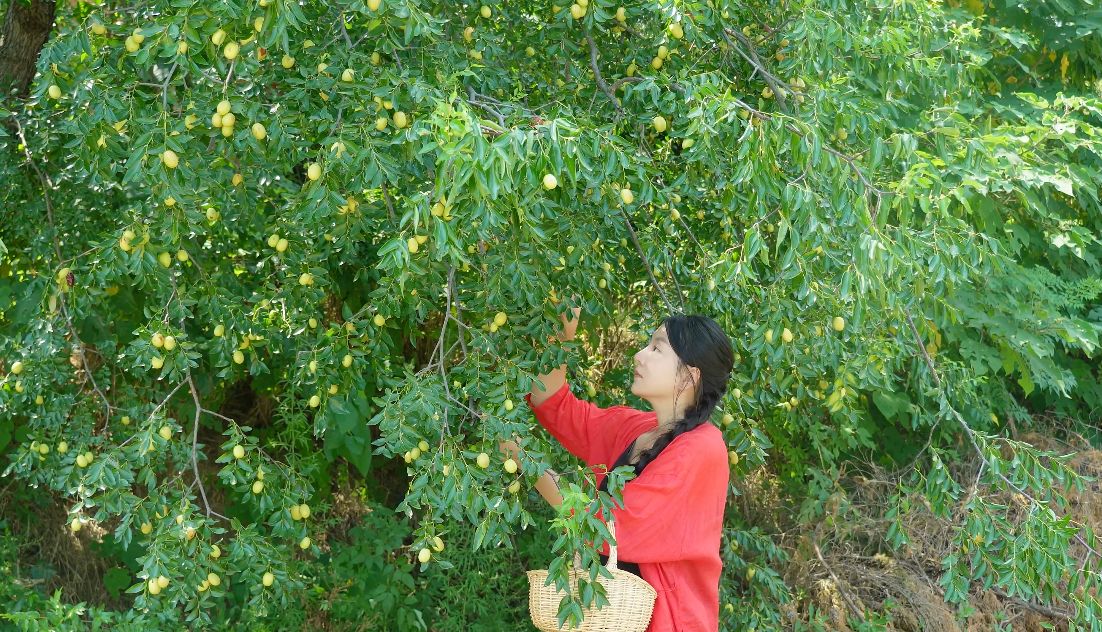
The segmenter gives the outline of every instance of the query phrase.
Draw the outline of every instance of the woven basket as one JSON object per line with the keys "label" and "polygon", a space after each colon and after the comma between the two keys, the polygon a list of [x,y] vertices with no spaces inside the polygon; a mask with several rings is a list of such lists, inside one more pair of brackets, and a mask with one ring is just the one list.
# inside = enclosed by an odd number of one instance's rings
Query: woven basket
{"label": "woven basket", "polygon": [[[597,579],[605,588],[609,604],[600,609],[583,609],[583,621],[577,628],[559,628],[557,621],[558,606],[566,593],[557,590],[553,582],[547,586],[548,569],[526,571],[529,581],[529,606],[532,622],[541,632],[558,632],[562,630],[575,630],[579,632],[644,632],[650,623],[657,594],[654,588],[640,577],[630,572],[617,569],[617,547],[611,544],[607,568],[613,576],[612,580],[601,576]],[[574,567],[569,571],[571,591],[576,594],[578,578],[589,575],[580,569],[580,556],[576,554]],[[613,521],[609,521],[610,532],[615,534]]]}

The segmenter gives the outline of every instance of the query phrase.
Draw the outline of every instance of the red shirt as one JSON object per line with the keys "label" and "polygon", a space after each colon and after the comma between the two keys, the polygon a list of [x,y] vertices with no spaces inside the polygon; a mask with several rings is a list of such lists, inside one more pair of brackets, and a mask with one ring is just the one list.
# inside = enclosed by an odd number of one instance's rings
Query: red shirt
{"label": "red shirt", "polygon": [[[624,509],[612,509],[618,558],[637,563],[642,577],[658,592],[648,632],[719,632],[719,584],[722,568],[720,549],[723,519],[729,483],[728,453],[721,431],[713,423],[707,422],[675,438],[640,475],[623,486]],[[604,471],[638,436],[658,427],[657,414],[620,405],[605,409],[575,397],[566,383],[539,406],[533,406],[530,393],[524,396],[539,423],[570,452],[585,462],[594,471],[598,487],[605,476]],[[610,552],[606,542],[599,552],[606,555]]]}

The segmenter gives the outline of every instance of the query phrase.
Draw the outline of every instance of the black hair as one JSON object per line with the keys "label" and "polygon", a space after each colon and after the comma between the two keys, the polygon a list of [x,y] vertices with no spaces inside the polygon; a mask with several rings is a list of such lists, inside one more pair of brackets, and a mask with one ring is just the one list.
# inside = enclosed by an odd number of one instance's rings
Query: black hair
{"label": "black hair", "polygon": [[637,474],[653,460],[678,436],[708,422],[712,413],[727,389],[734,362],[732,342],[717,322],[708,316],[675,314],[667,317],[659,326],[665,325],[670,345],[678,357],[679,371],[687,365],[698,368],[700,372],[700,383],[696,385],[696,401],[686,409],[684,417],[675,422],[671,429],[659,437],[654,444],[641,454],[635,468]]}

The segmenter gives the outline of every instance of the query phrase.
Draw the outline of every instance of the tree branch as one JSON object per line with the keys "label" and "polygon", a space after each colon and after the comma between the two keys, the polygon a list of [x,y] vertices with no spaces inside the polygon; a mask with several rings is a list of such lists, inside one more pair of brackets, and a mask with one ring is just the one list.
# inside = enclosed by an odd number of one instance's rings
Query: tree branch
{"label": "tree branch", "polygon": [[[763,79],[773,92],[777,100],[778,105],[782,112],[789,114],[789,109],[787,103],[787,93],[791,92],[791,88],[782,80],[775,76],[763,63],[757,53],[755,46],[739,30],[729,30],[725,28],[719,31],[729,45],[733,48],[762,75]],[[734,35],[738,42],[732,41],[729,33]]]}
{"label": "tree branch", "polygon": [[[22,145],[24,154],[28,163],[38,178],[43,191],[43,200],[46,208],[48,221],[50,225],[52,243],[59,267],[63,262],[50,193],[54,189],[54,185],[48,175],[41,170],[33,159],[22,127],[17,116],[10,116],[15,125],[16,131]],[[79,350],[82,365],[94,390],[103,402],[106,410],[102,432],[107,426],[110,419],[112,407],[104,392],[100,388],[96,382],[92,368],[88,364],[84,343],[82,342],[69,314],[67,306],[66,293],[62,292],[60,297],[59,308],[66,322],[69,331]]]}
{"label": "tree branch", "polygon": [[614,92],[607,83],[600,72],[597,60],[598,51],[595,43],[588,29],[586,29],[585,34],[589,49],[590,65],[595,77],[596,83],[609,97],[618,112],[623,110]]}
{"label": "tree branch", "polygon": [[636,234],[630,222],[630,219],[622,206],[619,210],[623,216],[631,238],[637,252],[645,266],[648,276],[652,284],[658,291],[671,314],[675,311],[666,294],[655,278],[649,261],[646,257],[637,238]]}

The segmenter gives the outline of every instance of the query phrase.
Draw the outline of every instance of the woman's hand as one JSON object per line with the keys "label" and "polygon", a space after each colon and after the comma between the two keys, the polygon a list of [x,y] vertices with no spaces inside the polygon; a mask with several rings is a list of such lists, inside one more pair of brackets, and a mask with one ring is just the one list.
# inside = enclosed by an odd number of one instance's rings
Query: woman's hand
{"label": "woman's hand", "polygon": [[509,440],[504,440],[499,442],[499,448],[505,457],[514,459],[519,465],[520,461],[519,457],[521,450],[515,441]]}
{"label": "woman's hand", "polygon": [[570,310],[573,312],[573,318],[568,321],[566,313],[561,314],[560,318],[563,324],[563,331],[558,336],[560,341],[565,342],[574,339],[576,334],[576,330],[580,320],[581,307],[575,307]]}

